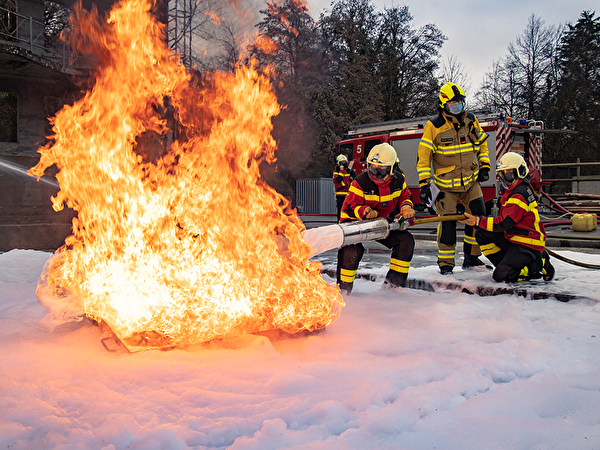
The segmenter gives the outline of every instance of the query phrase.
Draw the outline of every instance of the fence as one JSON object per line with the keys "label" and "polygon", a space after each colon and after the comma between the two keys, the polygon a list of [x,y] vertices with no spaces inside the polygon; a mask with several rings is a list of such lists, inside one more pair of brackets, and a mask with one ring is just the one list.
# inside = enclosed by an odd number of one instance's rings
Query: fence
{"label": "fence", "polygon": [[[554,167],[559,168],[576,168],[576,175],[566,178],[544,178],[543,182],[559,182],[570,183],[572,192],[579,193],[582,187],[582,183],[584,182],[587,188],[590,184],[589,182],[596,182],[600,181],[600,175],[581,175],[581,168],[583,167],[600,166],[600,162],[581,162],[579,157],[575,163],[563,163],[543,164],[541,169]],[[596,192],[600,191],[598,188],[599,183],[594,183],[590,189]]]}
{"label": "fence", "polygon": [[309,179],[302,179],[296,180],[296,206],[299,212],[305,214],[336,214],[337,212],[335,197],[335,190],[332,178],[311,178]]}

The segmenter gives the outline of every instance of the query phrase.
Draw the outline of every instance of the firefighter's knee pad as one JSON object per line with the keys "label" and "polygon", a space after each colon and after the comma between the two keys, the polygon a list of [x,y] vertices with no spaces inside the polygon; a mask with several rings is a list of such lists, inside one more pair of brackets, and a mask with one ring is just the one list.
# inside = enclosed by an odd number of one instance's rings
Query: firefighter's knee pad
{"label": "firefighter's knee pad", "polygon": [[440,227],[440,236],[439,240],[441,244],[452,246],[456,245],[456,221],[444,221],[446,222],[441,222]]}
{"label": "firefighter's knee pad", "polygon": [[360,262],[364,253],[364,245],[360,244],[356,244],[345,246],[339,249],[338,254],[338,266],[348,269],[357,269]]}
{"label": "firefighter's knee pad", "polygon": [[405,261],[411,261],[414,253],[415,242],[414,238],[411,233],[406,232],[406,233],[399,237],[392,249],[391,257],[397,259]]}
{"label": "firefighter's knee pad", "polygon": [[483,216],[487,213],[486,212],[485,204],[482,196],[478,198],[474,199],[469,202],[469,208],[472,214],[476,216]]}

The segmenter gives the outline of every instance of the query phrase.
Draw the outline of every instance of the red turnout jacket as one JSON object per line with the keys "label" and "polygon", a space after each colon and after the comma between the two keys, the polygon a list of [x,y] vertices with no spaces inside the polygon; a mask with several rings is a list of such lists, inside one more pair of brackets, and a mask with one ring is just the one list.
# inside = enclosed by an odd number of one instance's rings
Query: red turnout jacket
{"label": "red turnout jacket", "polygon": [[481,217],[479,227],[491,232],[504,232],[505,236],[510,242],[528,247],[541,252],[544,250],[546,234],[544,226],[540,219],[537,202],[532,190],[527,183],[522,180],[518,180],[505,192],[500,201],[501,206],[498,217]]}
{"label": "red turnout jacket", "polygon": [[352,182],[347,196],[343,204],[341,212],[341,222],[356,220],[362,220],[365,215],[365,209],[368,206],[378,212],[378,217],[393,218],[400,213],[401,208],[406,205],[414,209],[410,191],[407,187],[404,174],[401,170],[397,170],[389,180],[384,184],[378,184],[372,181],[367,172],[363,172]]}
{"label": "red turnout jacket", "polygon": [[336,196],[346,196],[352,181],[352,176],[356,175],[354,171],[347,168],[343,170],[340,169],[339,165],[336,165],[334,169],[333,176],[334,185],[336,193]]}

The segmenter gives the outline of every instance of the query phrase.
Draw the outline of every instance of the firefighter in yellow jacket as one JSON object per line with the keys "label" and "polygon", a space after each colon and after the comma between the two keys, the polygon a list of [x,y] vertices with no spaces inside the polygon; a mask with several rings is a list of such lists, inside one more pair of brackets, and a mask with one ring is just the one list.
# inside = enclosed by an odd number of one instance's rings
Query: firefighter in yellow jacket
{"label": "firefighter in yellow jacket", "polygon": [[[486,214],[482,191],[479,183],[489,180],[490,162],[486,140],[488,136],[482,129],[475,115],[465,110],[465,94],[459,86],[453,83],[445,83],[439,93],[438,116],[426,123],[418,149],[417,169],[420,187],[420,201],[426,205],[435,204],[436,213],[440,216],[456,214],[458,201],[462,203],[468,213],[478,216]],[[438,252],[438,265],[442,274],[451,274],[455,265],[456,231],[456,221],[447,221],[439,223],[437,232]],[[463,269],[484,264],[478,257],[481,253],[474,236],[474,226],[465,226]],[[440,190],[436,199],[432,199],[431,182]]]}

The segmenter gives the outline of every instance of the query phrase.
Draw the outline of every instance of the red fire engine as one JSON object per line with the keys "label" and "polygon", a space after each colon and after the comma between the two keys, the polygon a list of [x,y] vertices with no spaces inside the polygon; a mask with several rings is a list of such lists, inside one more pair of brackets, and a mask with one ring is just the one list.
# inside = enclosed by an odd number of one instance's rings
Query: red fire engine
{"label": "red fire engine", "polygon": [[[408,185],[411,190],[415,203],[419,203],[419,185],[416,167],[418,146],[423,133],[424,126],[431,116],[352,126],[346,136],[336,144],[338,153],[345,154],[349,160],[349,166],[359,174],[366,169],[365,159],[372,147],[381,143],[388,143],[395,148]],[[537,168],[541,175],[542,153],[542,140],[544,125],[542,121],[524,120],[514,121],[499,114],[487,110],[473,111],[483,129],[489,136],[487,142],[492,170],[496,167],[496,160],[509,150],[520,153],[531,168]],[[498,187],[493,173],[489,181],[481,185],[486,203],[496,198]]]}

